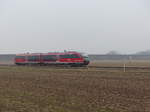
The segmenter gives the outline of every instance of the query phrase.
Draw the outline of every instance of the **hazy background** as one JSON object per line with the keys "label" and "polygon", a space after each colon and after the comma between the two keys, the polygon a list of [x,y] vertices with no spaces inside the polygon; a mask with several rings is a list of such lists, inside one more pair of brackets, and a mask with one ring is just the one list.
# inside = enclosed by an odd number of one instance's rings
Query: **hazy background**
{"label": "hazy background", "polygon": [[33,52],[47,52],[54,51],[73,50],[85,52],[93,54],[100,54],[105,53],[112,50],[116,50],[122,53],[134,53],[143,50],[150,49],[150,0],[0,0],[0,54],[12,53]]}

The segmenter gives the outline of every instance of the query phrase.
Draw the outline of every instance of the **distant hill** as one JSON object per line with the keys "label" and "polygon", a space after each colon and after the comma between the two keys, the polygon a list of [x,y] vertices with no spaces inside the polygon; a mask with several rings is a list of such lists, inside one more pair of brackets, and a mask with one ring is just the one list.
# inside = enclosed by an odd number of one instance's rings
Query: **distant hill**
{"label": "distant hill", "polygon": [[116,51],[109,51],[109,52],[105,54],[107,55],[120,55],[120,53]]}
{"label": "distant hill", "polygon": [[89,55],[90,60],[150,60],[150,55]]}
{"label": "distant hill", "polygon": [[13,64],[14,63],[13,59],[14,61],[15,55],[13,54],[1,54],[0,57],[0,64]]}
{"label": "distant hill", "polygon": [[141,51],[136,53],[136,55],[150,55],[150,50],[145,50],[147,51]]}

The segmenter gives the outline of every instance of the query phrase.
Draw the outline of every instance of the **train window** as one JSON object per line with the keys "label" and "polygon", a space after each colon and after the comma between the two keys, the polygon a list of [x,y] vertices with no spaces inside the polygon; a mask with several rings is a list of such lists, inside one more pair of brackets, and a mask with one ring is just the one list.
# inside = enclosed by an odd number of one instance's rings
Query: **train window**
{"label": "train window", "polygon": [[25,56],[17,56],[14,58],[19,59],[25,59]]}
{"label": "train window", "polygon": [[74,54],[69,54],[65,55],[60,55],[60,58],[80,58],[78,55]]}
{"label": "train window", "polygon": [[57,56],[55,55],[44,55],[46,56],[42,56],[43,61],[56,61],[57,60]]}
{"label": "train window", "polygon": [[39,56],[28,56],[28,61],[38,61],[39,60]]}

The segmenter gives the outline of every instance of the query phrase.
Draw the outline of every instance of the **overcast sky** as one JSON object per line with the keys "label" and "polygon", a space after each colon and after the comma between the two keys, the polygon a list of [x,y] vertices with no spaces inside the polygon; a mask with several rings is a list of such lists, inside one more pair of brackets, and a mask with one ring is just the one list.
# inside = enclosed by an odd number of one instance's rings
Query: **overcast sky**
{"label": "overcast sky", "polygon": [[112,50],[116,50],[121,53],[134,53],[143,50],[150,49],[150,0],[0,0],[0,54],[5,53],[11,53],[34,52],[46,52],[55,51],[72,50],[90,53],[97,54],[102,53],[106,53]]}

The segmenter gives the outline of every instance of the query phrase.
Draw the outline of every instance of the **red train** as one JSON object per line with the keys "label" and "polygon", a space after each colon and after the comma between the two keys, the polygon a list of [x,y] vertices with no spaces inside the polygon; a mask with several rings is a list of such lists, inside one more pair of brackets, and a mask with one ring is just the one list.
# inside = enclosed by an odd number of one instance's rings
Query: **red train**
{"label": "red train", "polygon": [[88,56],[81,53],[75,52],[64,52],[62,53],[34,53],[28,54],[30,53],[24,54],[20,54],[16,55],[15,60],[15,64],[18,65],[33,65],[31,64],[35,65],[39,64],[40,65],[63,65],[78,66],[85,66],[89,64],[90,62]]}

